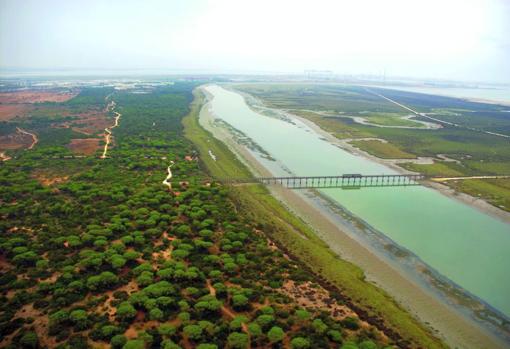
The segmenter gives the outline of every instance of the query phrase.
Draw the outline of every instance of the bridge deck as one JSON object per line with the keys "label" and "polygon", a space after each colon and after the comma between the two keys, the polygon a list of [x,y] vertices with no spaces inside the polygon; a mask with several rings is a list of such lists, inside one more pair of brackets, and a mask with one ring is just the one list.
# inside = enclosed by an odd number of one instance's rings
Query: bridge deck
{"label": "bridge deck", "polygon": [[347,174],[349,175],[325,176],[300,176],[278,177],[260,177],[236,179],[228,179],[220,180],[220,182],[231,185],[242,184],[251,184],[278,185],[293,189],[310,188],[332,188],[349,187],[353,188],[360,187],[393,186],[418,185],[418,181],[426,178],[426,176],[421,174],[389,174],[373,175]]}

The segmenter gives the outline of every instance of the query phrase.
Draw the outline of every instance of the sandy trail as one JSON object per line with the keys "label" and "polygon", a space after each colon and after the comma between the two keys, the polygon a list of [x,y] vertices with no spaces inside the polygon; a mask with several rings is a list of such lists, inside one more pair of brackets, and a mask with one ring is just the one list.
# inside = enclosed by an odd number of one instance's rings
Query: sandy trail
{"label": "sandy trail", "polygon": [[171,164],[167,167],[167,171],[168,175],[167,176],[162,183],[164,185],[168,187],[170,191],[172,189],[171,182],[168,181],[171,180],[172,176],[171,168],[174,164],[174,161],[171,161]]}
{"label": "sandy trail", "polygon": [[31,150],[38,142],[38,137],[33,133],[31,133],[22,129],[18,127],[16,128],[19,133],[25,134],[31,136],[33,140],[32,144],[26,149]]}
{"label": "sandy trail", "polygon": [[[103,159],[107,157],[107,154],[108,148],[111,142],[112,134],[112,129],[119,126],[119,120],[121,116],[121,114],[117,112],[114,111],[115,115],[116,113],[114,125],[110,126],[109,128],[105,128],[105,144],[103,152],[100,158]],[[115,107],[115,102],[112,101],[112,111]]]}
{"label": "sandy trail", "polygon": [[3,161],[7,161],[11,159],[11,157],[7,155],[3,152],[0,152],[0,160]]}

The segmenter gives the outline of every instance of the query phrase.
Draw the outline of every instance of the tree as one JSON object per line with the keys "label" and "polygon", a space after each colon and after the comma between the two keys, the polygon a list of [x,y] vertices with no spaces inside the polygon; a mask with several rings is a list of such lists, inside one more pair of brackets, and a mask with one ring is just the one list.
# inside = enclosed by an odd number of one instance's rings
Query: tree
{"label": "tree", "polygon": [[320,319],[318,318],[314,320],[313,319],[312,325],[314,329],[317,333],[322,335],[323,334],[328,330],[328,326]]}
{"label": "tree", "polygon": [[281,341],[284,339],[285,335],[284,331],[280,327],[276,326],[273,326],[269,331],[267,334],[268,338],[271,341],[269,342],[276,343]]}
{"label": "tree", "polygon": [[248,327],[249,333],[254,337],[258,337],[262,335],[262,330],[258,323],[253,322],[248,325]]}
{"label": "tree", "polygon": [[22,348],[27,348],[34,349],[38,347],[38,338],[36,333],[32,331],[29,331],[24,334],[21,338],[19,343],[24,347]]}
{"label": "tree", "polygon": [[153,281],[153,273],[148,271],[143,271],[137,278],[136,280],[139,285],[144,286],[150,285]]}
{"label": "tree", "polygon": [[305,310],[301,309],[299,309],[295,311],[295,313],[299,320],[308,320],[310,317],[311,316],[309,312]]}
{"label": "tree", "polygon": [[362,349],[377,349],[377,346],[373,341],[369,340],[365,340],[359,344],[359,348]]}
{"label": "tree", "polygon": [[108,339],[115,335],[123,331],[118,327],[113,325],[106,325],[102,327],[101,326],[100,332],[102,340],[103,339]]}
{"label": "tree", "polygon": [[266,328],[274,322],[274,318],[272,315],[267,315],[265,314],[258,316],[255,321],[264,329],[265,328]]}
{"label": "tree", "polygon": [[117,309],[116,314],[118,318],[122,321],[130,320],[134,318],[135,317],[137,312],[135,308],[128,302],[122,302]]}
{"label": "tree", "polygon": [[180,346],[171,340],[170,339],[166,339],[161,342],[160,348],[165,349],[181,349],[181,346]]}
{"label": "tree", "polygon": [[245,296],[241,294],[237,294],[232,297],[232,303],[235,309],[238,310],[244,309],[249,303],[249,299]]}
{"label": "tree", "polygon": [[231,330],[241,330],[243,324],[247,323],[249,320],[246,316],[242,315],[238,315],[230,322],[229,326]]}
{"label": "tree", "polygon": [[341,349],[358,349],[358,346],[353,342],[347,342],[342,345]]}
{"label": "tree", "polygon": [[81,330],[86,329],[89,323],[88,320],[88,316],[87,312],[81,309],[78,309],[71,312],[69,318],[75,325],[77,329]]}
{"label": "tree", "polygon": [[337,330],[329,330],[327,333],[330,339],[335,342],[337,343],[341,343],[343,339],[342,336],[341,332]]}
{"label": "tree", "polygon": [[158,333],[163,336],[169,336],[167,337],[174,335],[176,332],[176,327],[170,324],[161,324],[158,328]]}
{"label": "tree", "polygon": [[198,349],[218,349],[218,346],[214,344],[204,343],[200,344],[195,348]]}
{"label": "tree", "polygon": [[248,347],[249,341],[249,337],[244,333],[236,332],[232,332],[227,338],[227,340],[229,347],[237,349],[244,349]]}
{"label": "tree", "polygon": [[118,349],[116,348],[121,348],[126,344],[127,340],[127,339],[124,335],[120,334],[119,334],[112,337],[110,342],[113,348]]}
{"label": "tree", "polygon": [[124,346],[121,348],[126,349],[145,349],[145,343],[143,340],[139,339],[134,339],[132,340],[128,340]]}
{"label": "tree", "polygon": [[201,327],[197,325],[188,325],[184,327],[183,330],[184,335],[193,340],[197,340],[201,338],[202,332],[203,331]]}
{"label": "tree", "polygon": [[36,253],[32,251],[27,251],[29,252],[22,253],[15,256],[14,256],[12,260],[16,265],[21,266],[30,266],[35,265],[35,263],[39,258],[39,257]]}
{"label": "tree", "polygon": [[150,310],[149,315],[150,319],[153,320],[161,320],[164,318],[164,314],[161,310],[157,308],[154,308]]}
{"label": "tree", "polygon": [[111,259],[111,264],[113,268],[118,269],[122,268],[126,263],[127,261],[125,258],[119,255],[113,255]]}
{"label": "tree", "polygon": [[291,347],[294,349],[303,349],[310,348],[310,342],[306,339],[302,337],[296,337],[292,339],[291,343]]}

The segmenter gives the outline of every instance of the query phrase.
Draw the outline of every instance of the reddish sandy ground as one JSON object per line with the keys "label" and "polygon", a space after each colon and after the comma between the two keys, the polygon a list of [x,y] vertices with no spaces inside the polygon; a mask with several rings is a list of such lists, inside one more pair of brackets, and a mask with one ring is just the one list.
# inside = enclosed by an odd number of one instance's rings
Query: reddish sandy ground
{"label": "reddish sandy ground", "polygon": [[77,95],[77,92],[47,91],[31,91],[23,90],[25,91],[6,92],[0,93],[0,121],[8,120],[18,116],[22,117],[34,109],[34,103],[49,102],[63,102],[68,100]]}
{"label": "reddish sandy ground", "polygon": [[[104,129],[111,126],[112,122],[112,119],[107,117],[104,113],[91,112],[78,115],[81,119],[72,121],[72,131],[79,132],[85,134],[90,135],[98,133],[104,133]],[[62,124],[63,125],[69,124],[67,123]]]}
{"label": "reddish sandy ground", "polygon": [[22,148],[28,148],[33,142],[33,138],[29,135],[17,132],[4,136],[0,136],[0,150],[10,150]]}
{"label": "reddish sandy ground", "polygon": [[29,112],[33,110],[34,106],[30,104],[0,104],[0,121],[6,121],[14,118],[17,116],[23,117],[24,116]]}
{"label": "reddish sandy ground", "polygon": [[68,148],[76,154],[91,155],[95,153],[101,147],[100,144],[101,139],[93,138],[89,138],[91,139],[72,139],[70,145],[69,143]]}
{"label": "reddish sandy ground", "polygon": [[0,93],[0,104],[36,103],[45,102],[63,102],[68,100],[72,98],[77,95],[77,92],[66,92],[44,91],[18,91],[14,92],[10,92]]}

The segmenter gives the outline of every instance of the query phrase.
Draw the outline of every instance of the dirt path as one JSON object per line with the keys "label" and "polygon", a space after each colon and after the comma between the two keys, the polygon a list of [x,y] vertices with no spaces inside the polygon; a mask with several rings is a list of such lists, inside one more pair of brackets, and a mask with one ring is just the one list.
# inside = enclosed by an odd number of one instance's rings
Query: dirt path
{"label": "dirt path", "polygon": [[171,163],[167,168],[168,175],[167,176],[162,183],[164,185],[168,187],[170,191],[172,189],[171,182],[168,181],[172,178],[172,175],[171,168],[174,164],[174,161],[171,161]]}
{"label": "dirt path", "polygon": [[[119,126],[119,120],[121,116],[121,114],[117,112],[114,111],[115,115],[116,113],[115,120],[115,124],[107,128],[105,128],[105,144],[103,152],[100,158],[103,159],[107,157],[107,154],[108,148],[111,142],[112,134],[112,129]],[[112,101],[110,105],[112,106],[112,111],[115,107],[115,102]]]}
{"label": "dirt path", "polygon": [[11,159],[11,157],[10,157],[3,152],[0,152],[0,160],[3,161],[7,161]]}
{"label": "dirt path", "polygon": [[24,130],[18,127],[15,129],[20,133],[28,135],[32,137],[33,141],[31,145],[27,148],[27,150],[31,150],[38,142],[39,141],[37,135],[34,134]]}

